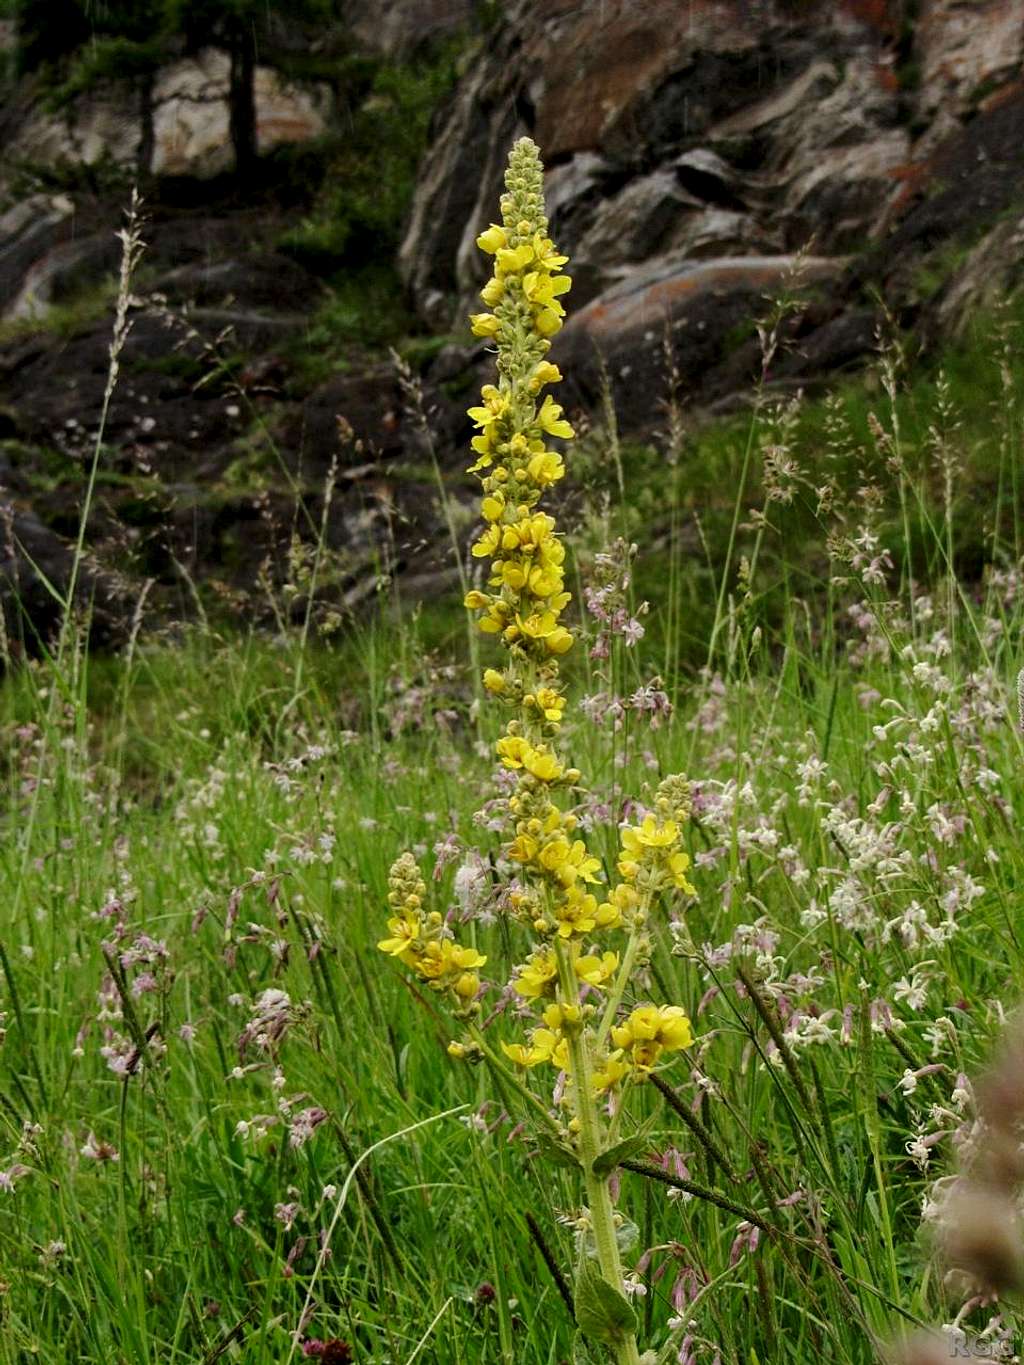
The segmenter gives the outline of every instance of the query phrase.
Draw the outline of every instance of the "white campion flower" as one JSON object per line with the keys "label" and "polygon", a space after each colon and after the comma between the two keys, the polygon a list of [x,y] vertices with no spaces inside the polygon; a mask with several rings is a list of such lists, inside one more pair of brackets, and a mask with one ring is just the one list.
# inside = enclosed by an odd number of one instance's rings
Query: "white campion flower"
{"label": "white campion flower", "polygon": [[909,1097],[917,1090],[918,1084],[918,1075],[912,1070],[907,1068],[898,1082],[898,1084],[904,1095]]}

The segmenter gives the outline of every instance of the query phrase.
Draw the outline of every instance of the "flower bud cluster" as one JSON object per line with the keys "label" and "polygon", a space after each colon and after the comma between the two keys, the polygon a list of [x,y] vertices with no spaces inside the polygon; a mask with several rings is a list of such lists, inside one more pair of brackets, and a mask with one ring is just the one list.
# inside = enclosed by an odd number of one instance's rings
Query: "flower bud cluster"
{"label": "flower bud cluster", "polygon": [[405,852],[390,869],[388,903],[394,914],[388,921],[389,936],[378,943],[378,949],[399,959],[434,991],[451,993],[459,1012],[467,1015],[477,1011],[475,1003],[480,986],[477,970],[487,961],[475,948],[458,945],[438,911],[425,912],[423,906],[426,888],[412,853]]}
{"label": "flower bud cluster", "polygon": [[479,247],[494,257],[494,271],[481,296],[495,311],[471,316],[474,333],[495,338],[498,350],[499,384],[483,387],[481,404],[468,410],[477,430],[471,444],[477,458],[470,472],[480,475],[483,491],[481,511],[487,525],[472,549],[474,557],[491,559],[487,591],[472,590],[465,605],[479,613],[480,630],[500,636],[519,660],[539,666],[569,651],[573,637],[558,619],[571,597],[564,587],[564,549],[551,516],[535,510],[544,491],[564,476],[562,455],[547,448],[549,438],[571,439],[574,431],[550,393],[540,399],[541,390],[563,378],[557,366],[546,360],[551,338],[561,327],[564,309],[560,301],[572,282],[558,271],[567,262],[547,236],[547,221],[543,213],[542,172],[534,143],[522,138],[511,153],[502,205],[502,225],[493,225],[478,238]]}

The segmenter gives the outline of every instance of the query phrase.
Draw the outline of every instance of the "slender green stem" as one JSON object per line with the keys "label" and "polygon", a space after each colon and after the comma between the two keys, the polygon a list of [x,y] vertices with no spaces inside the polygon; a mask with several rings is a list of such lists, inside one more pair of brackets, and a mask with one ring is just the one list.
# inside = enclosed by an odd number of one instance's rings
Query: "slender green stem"
{"label": "slender green stem", "polygon": [[540,1100],[511,1069],[506,1066],[486,1042],[480,1028],[474,1024],[470,1024],[468,1031],[473,1040],[480,1048],[488,1065],[502,1081],[512,1087],[531,1107],[544,1126],[555,1136],[562,1138],[564,1134],[558,1123]]}
{"label": "slender green stem", "polygon": [[[621,1293],[623,1274],[616,1236],[614,1213],[607,1176],[596,1175],[593,1166],[603,1147],[601,1123],[594,1094],[592,1062],[589,1043],[583,1028],[566,1028],[572,1100],[578,1125],[578,1152],[583,1171],[585,1188],[597,1259],[603,1277]],[[573,963],[563,943],[557,942],[556,951],[563,1005],[575,1005],[578,999],[578,984]],[[622,1337],[615,1348],[618,1365],[639,1365],[639,1353],[635,1336],[631,1333]]]}
{"label": "slender green stem", "polygon": [[[601,1018],[596,1037],[596,1045],[598,1049],[603,1047],[607,1039],[623,997],[626,986],[633,972],[640,943],[641,935],[639,927],[634,922],[616,979],[610,992]],[[645,902],[639,913],[645,912],[647,907]]]}
{"label": "slender green stem", "polygon": [[749,426],[737,488],[725,558],[721,573],[714,620],[710,636],[706,664],[709,671],[713,662],[718,638],[721,631],[730,571],[742,507],[742,503],[753,453],[760,414],[760,394],[758,394]]}

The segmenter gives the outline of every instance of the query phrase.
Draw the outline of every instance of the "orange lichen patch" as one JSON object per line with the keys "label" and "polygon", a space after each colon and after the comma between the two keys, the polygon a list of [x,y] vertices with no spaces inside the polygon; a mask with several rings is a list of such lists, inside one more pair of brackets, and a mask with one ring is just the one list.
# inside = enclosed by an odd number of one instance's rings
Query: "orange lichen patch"
{"label": "orange lichen patch", "polygon": [[914,201],[922,192],[926,183],[931,177],[933,170],[930,160],[923,160],[899,164],[889,168],[887,176],[901,186],[889,204],[885,217],[885,222],[891,222],[893,218],[898,218]]}
{"label": "orange lichen patch", "polygon": [[1024,80],[1018,79],[1009,82],[988,94],[978,105],[979,112],[987,113],[1020,99],[1024,94]]}
{"label": "orange lichen patch", "polygon": [[890,167],[887,172],[888,178],[904,184],[918,184],[924,180],[930,172],[930,162],[925,160],[903,163]]}
{"label": "orange lichen patch", "polygon": [[915,38],[915,48],[919,50],[922,83],[925,88],[947,86],[946,96],[965,101],[983,83],[1000,77],[1015,78],[1019,70],[1019,58],[1015,57],[1024,38],[1024,16],[1017,0],[977,0],[971,5],[956,4],[951,0],[933,0],[932,4],[924,9]]}
{"label": "orange lichen patch", "polygon": [[899,80],[893,65],[889,62],[878,62],[873,69],[873,73],[880,87],[888,93],[895,94],[899,92]]}
{"label": "orange lichen patch", "polygon": [[841,0],[839,8],[866,25],[876,30],[887,38],[895,36],[898,30],[897,4],[892,0]]}
{"label": "orange lichen patch", "polygon": [[[665,319],[683,311],[690,300],[707,293],[731,294],[739,290],[759,292],[778,284],[795,266],[795,257],[738,258],[687,265],[678,273],[630,291],[620,289],[593,302],[575,316],[566,332],[585,332],[594,339],[611,340],[625,333],[663,325]],[[803,262],[803,279],[807,281],[831,272],[835,263],[817,257]]]}

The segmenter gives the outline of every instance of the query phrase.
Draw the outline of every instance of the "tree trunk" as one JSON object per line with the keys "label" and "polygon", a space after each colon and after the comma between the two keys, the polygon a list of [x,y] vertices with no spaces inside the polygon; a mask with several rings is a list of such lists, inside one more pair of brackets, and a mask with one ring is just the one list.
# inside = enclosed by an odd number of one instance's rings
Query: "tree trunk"
{"label": "tree trunk", "polygon": [[141,134],[137,152],[137,174],[140,180],[145,181],[149,176],[152,168],[155,142],[153,99],[154,75],[148,72],[139,78],[139,106]]}
{"label": "tree trunk", "polygon": [[256,62],[255,36],[251,25],[242,20],[233,27],[231,39],[230,89],[229,93],[230,113],[230,136],[235,156],[236,172],[240,178],[247,178],[254,172],[257,156],[257,134],[254,79]]}

